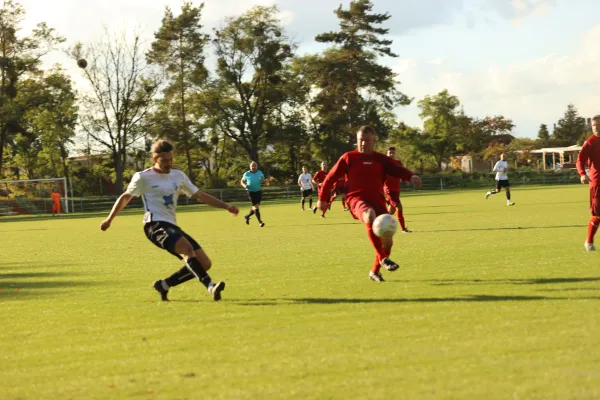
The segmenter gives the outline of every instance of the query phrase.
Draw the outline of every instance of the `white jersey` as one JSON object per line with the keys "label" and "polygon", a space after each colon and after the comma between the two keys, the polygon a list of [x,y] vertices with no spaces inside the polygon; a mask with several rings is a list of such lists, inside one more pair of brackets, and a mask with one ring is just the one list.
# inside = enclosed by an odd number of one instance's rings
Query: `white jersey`
{"label": "white jersey", "polygon": [[299,176],[299,177],[298,181],[301,186],[302,190],[308,190],[312,189],[312,185],[311,183],[312,179],[312,175],[309,173],[304,173]]}
{"label": "white jersey", "polygon": [[492,172],[496,172],[496,175],[495,180],[499,181],[500,180],[508,180],[508,173],[507,175],[508,168],[508,164],[506,161],[500,160],[495,165]]}
{"label": "white jersey", "polygon": [[143,171],[135,173],[127,188],[126,193],[133,196],[142,196],[143,203],[146,211],[144,215],[144,223],[155,221],[165,221],[176,225],[176,216],[175,211],[179,194],[182,193],[190,197],[199,190],[181,170],[173,169],[168,173],[162,173],[156,172],[152,167]]}

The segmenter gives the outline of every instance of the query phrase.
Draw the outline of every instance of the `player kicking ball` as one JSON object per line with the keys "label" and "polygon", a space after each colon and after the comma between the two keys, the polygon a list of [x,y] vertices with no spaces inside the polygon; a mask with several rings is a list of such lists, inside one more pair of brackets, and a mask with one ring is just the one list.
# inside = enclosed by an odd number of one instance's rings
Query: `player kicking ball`
{"label": "player kicking ball", "polygon": [[492,191],[488,191],[485,196],[486,201],[490,196],[500,192],[504,187],[506,194],[507,202],[507,206],[512,206],[516,204],[511,201],[510,185],[508,178],[508,164],[505,160],[505,155],[503,152],[500,156],[500,160],[496,163],[492,171],[496,173],[496,189]]}
{"label": "player kicking ball", "polygon": [[373,151],[376,139],[374,129],[369,126],[362,126],[357,133],[357,149],[343,154],[327,175],[322,185],[317,206],[321,210],[327,210],[329,194],[335,182],[342,177],[346,175],[347,187],[346,202],[353,217],[360,220],[366,227],[368,237],[376,252],[374,264],[369,274],[369,278],[378,283],[385,281],[380,272],[381,266],[391,272],[397,270],[400,266],[390,259],[393,242],[392,237],[379,238],[373,231],[373,223],[376,217],[387,213],[385,196],[383,190],[385,176],[390,175],[412,182],[419,188],[422,180],[411,171],[396,163],[384,154]]}
{"label": "player kicking ball", "polygon": [[206,288],[216,302],[221,299],[221,293],[225,288],[225,282],[213,283],[207,272],[211,267],[212,262],[196,240],[186,233],[176,223],[176,210],[178,197],[181,192],[203,203],[226,210],[235,216],[239,211],[237,207],[225,203],[206,193],[200,191],[181,170],[172,168],[173,164],[173,145],[166,140],[160,139],[152,145],[154,166],[141,172],[136,172],[126,190],[117,200],[107,218],[102,222],[100,227],[102,231],[106,231],[120,211],[124,209],[133,197],[142,196],[143,203],[146,211],[144,215],[144,231],[147,237],[152,243],[185,261],[185,265],[178,271],[169,277],[154,283],[154,289],[160,293],[162,301],[168,301],[168,293],[169,289],[194,278],[198,279]]}

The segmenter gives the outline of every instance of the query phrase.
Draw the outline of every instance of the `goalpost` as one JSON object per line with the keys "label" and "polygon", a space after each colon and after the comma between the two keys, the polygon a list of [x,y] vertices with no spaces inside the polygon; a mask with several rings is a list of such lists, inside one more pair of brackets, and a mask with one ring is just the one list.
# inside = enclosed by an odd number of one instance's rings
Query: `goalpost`
{"label": "goalpost", "polygon": [[69,213],[73,211],[72,186],[70,191],[66,177],[60,178],[33,179],[25,180],[8,180],[0,181],[0,216],[5,215],[34,214],[45,214],[52,213],[52,204],[51,193],[56,192],[60,193],[61,212]]}

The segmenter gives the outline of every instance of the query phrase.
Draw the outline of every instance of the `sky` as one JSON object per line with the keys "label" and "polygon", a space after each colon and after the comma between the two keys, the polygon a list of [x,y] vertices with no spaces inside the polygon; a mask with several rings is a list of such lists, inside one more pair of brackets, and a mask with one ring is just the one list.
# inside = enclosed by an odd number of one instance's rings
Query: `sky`
{"label": "sky", "polygon": [[[516,126],[513,133],[517,137],[536,137],[540,124],[546,124],[551,128],[563,116],[568,104],[573,103],[581,115],[587,118],[600,113],[600,0],[373,0],[374,12],[389,13],[392,17],[382,27],[389,29],[389,39],[393,40],[392,49],[400,57],[381,59],[382,63],[391,67],[398,75],[400,90],[413,99],[412,105],[398,109],[399,119],[412,126],[423,127],[416,102],[427,95],[434,95],[445,89],[459,98],[466,114],[475,117],[502,115],[513,120]],[[114,0],[92,1],[70,0],[17,0],[27,11],[23,27],[24,33],[43,20],[67,39],[65,48],[79,41],[87,43],[99,40],[105,29],[116,32],[140,27],[149,43],[160,25],[165,6],[169,6],[176,12],[181,8],[182,0]],[[338,21],[333,11],[341,4],[346,8],[350,0],[205,0],[203,20],[207,33],[222,25],[227,17],[239,15],[255,5],[277,5],[288,36],[298,44],[298,54],[319,52],[324,47],[313,40],[318,33],[338,30]],[[55,52],[45,60],[47,64],[62,62],[75,77],[76,84],[82,82],[76,67],[62,52]]]}

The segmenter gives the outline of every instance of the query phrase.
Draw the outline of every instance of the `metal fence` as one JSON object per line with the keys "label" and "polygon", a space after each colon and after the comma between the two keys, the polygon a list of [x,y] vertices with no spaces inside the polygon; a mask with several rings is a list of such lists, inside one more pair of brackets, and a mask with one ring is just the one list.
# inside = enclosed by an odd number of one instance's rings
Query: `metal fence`
{"label": "metal fence", "polygon": [[[483,188],[491,188],[495,187],[494,175],[489,173],[474,173],[470,174],[458,173],[422,177],[422,190],[429,191],[470,189]],[[531,185],[561,185],[576,184],[580,182],[578,174],[575,170],[566,170],[551,172],[523,171],[511,172],[508,176],[512,187]],[[84,197],[75,196],[72,203],[75,212],[94,212],[109,211],[118,196]],[[300,198],[300,190],[295,184],[290,186],[268,187],[263,188],[263,201],[284,201]],[[238,202],[247,201],[247,192],[240,188],[230,188],[228,189],[210,189],[204,190],[224,202]],[[26,209],[30,213],[49,213],[48,201],[44,199],[29,199],[25,202],[20,200],[21,209]],[[0,216],[14,215],[15,211],[11,207],[15,200],[4,200],[0,197]],[[127,208],[139,208],[144,207],[140,198],[133,198]],[[198,204],[196,200],[181,196],[178,201],[179,205]],[[410,192],[417,190],[411,185],[403,185],[402,190]]]}

